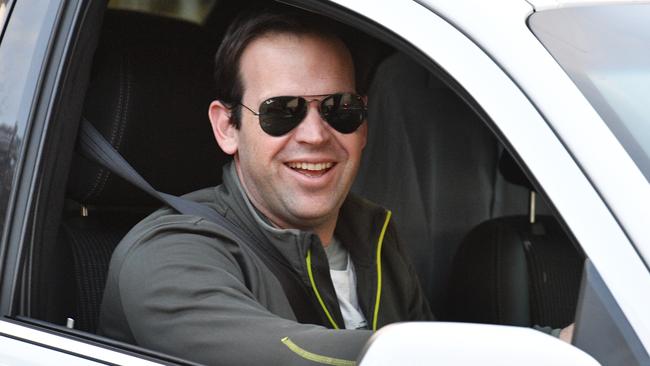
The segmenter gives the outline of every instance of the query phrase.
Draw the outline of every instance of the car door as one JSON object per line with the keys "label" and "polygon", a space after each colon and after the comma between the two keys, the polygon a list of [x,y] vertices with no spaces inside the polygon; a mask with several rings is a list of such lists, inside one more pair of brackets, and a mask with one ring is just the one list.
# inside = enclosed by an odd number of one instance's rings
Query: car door
{"label": "car door", "polygon": [[[623,333],[620,349],[626,348],[631,360],[640,364],[648,362],[647,348],[650,343],[647,311],[650,276],[643,258],[638,251],[643,252],[648,238],[644,235],[647,225],[641,228],[646,205],[637,203],[623,214],[612,207],[622,207],[614,196],[626,196],[626,190],[620,182],[630,182],[627,187],[641,187],[637,192],[642,202],[647,202],[647,183],[611,133],[568,77],[529,30],[525,22],[535,9],[527,1],[496,4],[470,1],[454,3],[422,0],[414,2],[365,2],[340,0],[336,2],[371,19],[374,24],[364,23],[371,34],[383,38],[432,69],[442,69],[456,85],[456,89],[484,118],[507,148],[517,159],[540,191],[546,196],[568,231],[588,257],[588,264],[582,287],[597,287],[601,301],[608,304],[606,314],[592,314],[581,318],[582,322],[601,324],[600,331],[613,337],[614,328]],[[624,220],[629,226],[621,226],[620,221],[631,212],[637,212],[635,220]],[[578,308],[579,319],[582,311],[589,307],[583,303]],[[607,179],[614,173],[620,180]],[[605,317],[613,326],[605,325]],[[622,200],[629,202],[630,194]],[[350,15],[338,14],[343,19]]]}

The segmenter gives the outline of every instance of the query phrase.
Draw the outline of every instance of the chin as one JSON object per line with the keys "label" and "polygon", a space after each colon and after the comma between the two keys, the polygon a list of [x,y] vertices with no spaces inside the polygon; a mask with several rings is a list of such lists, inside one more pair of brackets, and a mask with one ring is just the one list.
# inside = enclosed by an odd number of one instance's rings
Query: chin
{"label": "chin", "polygon": [[312,227],[323,223],[333,216],[338,216],[332,211],[337,211],[333,208],[327,210],[314,210],[304,211],[298,210],[294,211],[292,215],[296,220],[296,221],[301,223],[300,227]]}

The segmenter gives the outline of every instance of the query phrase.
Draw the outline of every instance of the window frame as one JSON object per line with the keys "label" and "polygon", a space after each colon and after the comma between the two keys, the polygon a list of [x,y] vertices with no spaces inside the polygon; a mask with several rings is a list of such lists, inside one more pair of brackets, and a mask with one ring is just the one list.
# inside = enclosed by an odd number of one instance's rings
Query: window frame
{"label": "window frame", "polygon": [[[531,179],[554,204],[566,225],[586,252],[603,271],[603,278],[610,288],[618,288],[621,281],[610,274],[612,263],[598,247],[610,240],[625,248],[622,258],[631,258],[628,272],[639,271],[639,259],[628,238],[594,187],[544,118],[537,106],[504,69],[468,36],[455,27],[442,15],[415,2],[392,3],[388,0],[377,2],[363,2],[356,0],[337,0],[329,4],[315,0],[292,0],[287,2],[316,11],[356,26],[371,35],[385,40],[408,54],[446,82],[464,98],[508,148],[520,163],[525,162],[524,168]],[[22,246],[32,243],[29,214],[34,212],[36,206],[47,202],[47,196],[38,196],[44,177],[34,177],[34,172],[40,172],[45,147],[43,141],[52,136],[51,125],[57,117],[52,115],[53,108],[61,101],[57,87],[62,81],[61,69],[69,66],[70,40],[82,6],[73,1],[65,3],[76,12],[63,24],[59,24],[59,38],[53,40],[47,57],[43,59],[40,87],[40,99],[32,106],[30,139],[25,142],[30,146],[23,159],[26,168],[20,172],[24,182],[18,190],[15,211],[25,214],[12,222],[7,242],[15,252],[4,259],[20,259]],[[0,321],[1,326],[21,327],[25,333],[25,341],[48,334],[48,340],[41,343],[68,353],[84,344],[89,346],[77,354],[120,364],[127,349],[137,352],[137,347],[123,347],[117,342],[104,341],[101,337],[87,338],[63,329],[30,326],[24,321],[12,322]],[[16,313],[18,299],[24,300],[26,295],[20,296],[18,268],[10,268],[3,279],[3,295],[1,301],[3,314]],[[599,238],[581,222],[581,213],[566,203],[569,196],[592,210],[591,215],[597,221],[588,223],[601,229]],[[627,316],[634,313],[637,299],[627,291],[613,290],[616,299],[623,298],[622,307]],[[561,174],[571,180],[570,184],[563,185],[554,166],[549,166],[547,159],[562,163]],[[533,137],[547,148],[544,154],[536,151],[530,144]],[[515,102],[515,108],[506,108],[498,97],[506,95],[506,100]],[[489,80],[490,85],[498,85],[498,93],[485,87]],[[129,360],[130,364],[138,360],[145,362],[139,355]],[[473,65],[461,62],[462,58],[473,60]],[[642,339],[648,344],[648,334],[642,332]],[[4,297],[5,291],[11,291],[10,301]],[[432,42],[428,34],[436,34],[436,41]],[[517,121],[526,120],[526,129]],[[390,32],[379,23],[390,27]]]}

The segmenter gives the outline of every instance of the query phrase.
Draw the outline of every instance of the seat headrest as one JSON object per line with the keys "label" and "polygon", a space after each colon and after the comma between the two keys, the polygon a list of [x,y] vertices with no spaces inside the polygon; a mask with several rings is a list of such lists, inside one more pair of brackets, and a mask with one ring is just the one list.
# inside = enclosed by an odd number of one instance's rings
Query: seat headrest
{"label": "seat headrest", "polygon": [[535,191],[535,189],[528,179],[525,174],[519,166],[514,159],[508,152],[504,150],[501,155],[499,162],[499,170],[502,176],[510,183],[525,187],[529,190]]}
{"label": "seat headrest", "polygon": [[[98,47],[95,56],[84,107],[84,115],[143,177],[159,190],[174,194],[182,194],[201,188],[219,184],[221,179],[221,166],[229,159],[219,148],[214,139],[207,115],[208,107],[213,97],[212,65],[214,52],[218,44],[200,26],[176,20],[130,12],[109,10],[106,14]],[[134,206],[155,204],[155,201],[130,184],[80,155],[75,155],[68,185],[68,196],[83,204],[102,204]]]}

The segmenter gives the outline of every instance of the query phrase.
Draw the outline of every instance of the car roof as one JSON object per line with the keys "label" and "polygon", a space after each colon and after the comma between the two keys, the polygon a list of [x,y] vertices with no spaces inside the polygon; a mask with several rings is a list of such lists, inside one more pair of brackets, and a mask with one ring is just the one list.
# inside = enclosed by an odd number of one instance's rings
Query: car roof
{"label": "car roof", "polygon": [[525,0],[533,6],[536,11],[548,9],[564,8],[568,7],[587,6],[591,5],[614,4],[623,4],[644,3],[648,3],[648,0]]}

